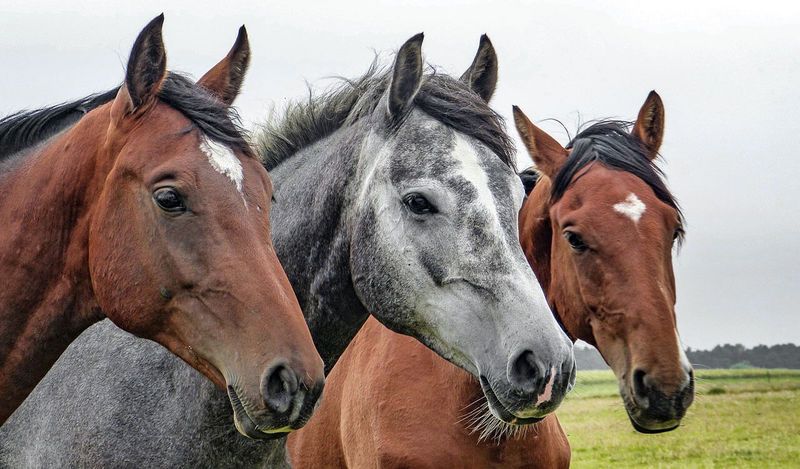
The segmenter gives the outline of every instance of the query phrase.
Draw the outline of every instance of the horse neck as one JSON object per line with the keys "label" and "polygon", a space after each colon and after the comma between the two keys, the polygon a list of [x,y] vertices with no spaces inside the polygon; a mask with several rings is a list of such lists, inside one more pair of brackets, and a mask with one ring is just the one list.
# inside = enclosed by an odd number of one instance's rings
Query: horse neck
{"label": "horse neck", "polygon": [[89,223],[92,200],[97,197],[102,179],[99,174],[98,151],[105,139],[105,127],[82,121],[70,129],[52,138],[28,154],[0,183],[0,219],[6,224],[0,235],[0,272],[4,285],[0,293],[0,393],[4,397],[0,410],[1,424],[44,374],[70,342],[91,323],[100,319],[101,315],[93,297],[87,264]]}
{"label": "horse neck", "polygon": [[568,269],[572,266],[557,265],[557,261],[553,259],[554,229],[550,214],[552,180],[542,175],[520,211],[520,235],[521,243],[527,259],[543,289],[558,322],[573,341],[580,339],[594,345],[594,339],[584,319],[585,312],[577,300],[581,294],[569,290],[568,286],[553,280],[559,269]]}
{"label": "horse neck", "polygon": [[551,253],[552,231],[549,213],[551,184],[551,180],[542,174],[522,207],[519,220],[521,245],[528,261],[540,285],[549,298],[549,291],[551,283]]}
{"label": "horse neck", "polygon": [[368,317],[368,313],[356,294],[351,276],[349,220],[352,200],[357,190],[356,175],[360,142],[353,129],[339,131],[300,151],[290,159],[270,171],[276,190],[276,201],[272,209],[273,244],[301,305],[317,349],[324,361],[327,374]]}

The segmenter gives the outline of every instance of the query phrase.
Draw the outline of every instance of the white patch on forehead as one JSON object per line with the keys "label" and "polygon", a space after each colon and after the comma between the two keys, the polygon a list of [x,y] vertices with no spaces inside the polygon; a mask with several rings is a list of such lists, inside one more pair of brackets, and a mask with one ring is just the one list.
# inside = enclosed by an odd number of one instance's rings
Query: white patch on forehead
{"label": "white patch on forehead", "polygon": [[244,200],[243,189],[243,169],[241,163],[230,148],[226,146],[213,141],[213,140],[203,137],[199,147],[201,151],[207,155],[209,162],[214,169],[221,174],[227,177],[232,181]]}
{"label": "white patch on forehead", "polygon": [[645,204],[633,193],[629,193],[624,201],[616,204],[612,207],[615,211],[631,219],[634,223],[638,223],[641,217],[646,210]]}
{"label": "white patch on forehead", "polygon": [[455,137],[455,143],[452,155],[461,163],[460,174],[474,186],[478,194],[478,198],[477,203],[487,208],[491,215],[493,224],[497,227],[497,233],[502,232],[501,226],[495,203],[494,197],[490,189],[488,177],[485,170],[480,164],[479,157],[474,147],[462,135],[457,133]]}

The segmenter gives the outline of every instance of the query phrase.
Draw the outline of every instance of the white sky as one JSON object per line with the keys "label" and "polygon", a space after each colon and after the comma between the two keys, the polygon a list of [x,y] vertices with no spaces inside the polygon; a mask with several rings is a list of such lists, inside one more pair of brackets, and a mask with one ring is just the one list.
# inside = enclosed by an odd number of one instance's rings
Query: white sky
{"label": "white sky", "polygon": [[[669,183],[683,205],[689,223],[687,243],[676,260],[679,328],[685,345],[703,348],[730,341],[749,345],[800,342],[800,219],[797,208],[800,192],[800,94],[800,2],[671,1],[667,2],[618,1],[409,1],[239,2],[235,1],[133,2],[120,6],[108,1],[2,1],[0,16],[0,115],[68,100],[113,87],[121,82],[130,47],[138,31],[162,10],[166,15],[164,30],[169,68],[199,77],[228,51],[242,22],[247,25],[253,52],[252,66],[237,104],[247,124],[261,120],[272,106],[306,95],[305,81],[323,87],[331,75],[354,76],[363,73],[376,51],[392,52],[414,33],[425,31],[423,50],[428,61],[458,76],[468,66],[476,50],[480,34],[487,32],[499,53],[500,82],[492,105],[510,121],[511,104],[519,104],[532,119],[559,118],[573,131],[577,121],[603,117],[634,118],[649,89],[658,90],[668,111],[663,152]],[[541,125],[564,144],[567,138],[557,125],[545,121]]]}

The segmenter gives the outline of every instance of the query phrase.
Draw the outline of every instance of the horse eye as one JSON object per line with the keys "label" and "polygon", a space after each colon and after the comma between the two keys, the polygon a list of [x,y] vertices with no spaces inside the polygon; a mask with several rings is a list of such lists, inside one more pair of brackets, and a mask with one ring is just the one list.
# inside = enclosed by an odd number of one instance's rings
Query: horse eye
{"label": "horse eye", "polygon": [[574,250],[578,252],[582,252],[587,251],[588,247],[579,235],[573,232],[569,231],[565,231],[564,236],[567,241]]}
{"label": "horse eye", "polygon": [[412,193],[405,196],[403,200],[406,206],[415,214],[423,214],[438,213],[437,209],[430,203],[426,197],[418,193]]}
{"label": "horse eye", "polygon": [[153,197],[157,205],[164,211],[172,213],[181,213],[186,211],[186,207],[180,194],[173,187],[164,187],[166,188],[161,188],[155,191]]}

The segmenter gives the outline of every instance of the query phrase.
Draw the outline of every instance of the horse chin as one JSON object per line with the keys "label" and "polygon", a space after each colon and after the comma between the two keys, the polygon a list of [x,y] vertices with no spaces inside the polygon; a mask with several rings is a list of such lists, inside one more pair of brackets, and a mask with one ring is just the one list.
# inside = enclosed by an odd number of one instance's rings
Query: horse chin
{"label": "horse chin", "polygon": [[677,429],[680,424],[680,420],[669,420],[665,421],[651,420],[646,419],[641,410],[633,403],[631,399],[627,397],[627,393],[623,391],[622,396],[626,412],[633,427],[638,432],[644,434],[655,434],[668,432]]}
{"label": "horse chin", "polygon": [[655,434],[668,432],[677,429],[679,426],[679,421],[661,422],[654,424],[651,423],[646,427],[640,424],[629,414],[628,415],[632,425],[636,431],[645,434]]}
{"label": "horse chin", "polygon": [[520,426],[531,425],[540,422],[545,417],[519,417],[515,415],[505,407],[496,395],[485,377],[481,376],[480,381],[481,387],[488,404],[488,408],[492,415],[499,420],[507,424]]}
{"label": "horse chin", "polygon": [[234,387],[229,385],[227,388],[228,392],[228,396],[234,412],[234,424],[236,429],[244,436],[252,439],[261,440],[274,440],[285,436],[293,430],[289,426],[273,429],[262,429],[256,424],[247,411]]}

